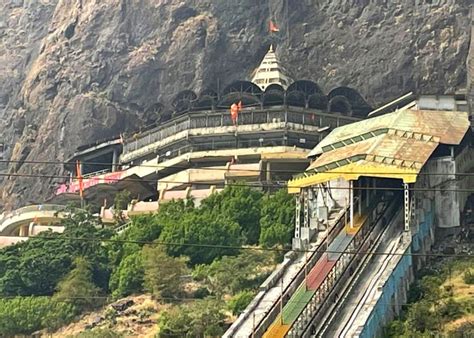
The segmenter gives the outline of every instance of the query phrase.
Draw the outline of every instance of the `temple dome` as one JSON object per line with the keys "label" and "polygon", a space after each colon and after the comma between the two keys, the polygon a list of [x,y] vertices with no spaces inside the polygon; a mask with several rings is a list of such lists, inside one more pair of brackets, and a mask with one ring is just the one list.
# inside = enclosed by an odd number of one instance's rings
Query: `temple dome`
{"label": "temple dome", "polygon": [[286,90],[289,85],[292,81],[281,66],[276,56],[273,46],[270,46],[270,48],[257,69],[256,68],[255,74],[252,79],[252,82],[259,86],[264,92],[267,88],[267,87],[273,84],[277,84],[281,86]]}

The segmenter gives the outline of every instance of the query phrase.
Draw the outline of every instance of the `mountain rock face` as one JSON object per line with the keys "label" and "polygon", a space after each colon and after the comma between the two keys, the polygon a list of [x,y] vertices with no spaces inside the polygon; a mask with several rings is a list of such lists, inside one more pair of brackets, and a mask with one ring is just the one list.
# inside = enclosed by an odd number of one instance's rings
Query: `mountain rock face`
{"label": "mountain rock face", "polygon": [[[49,197],[58,178],[19,177],[14,175],[62,175],[62,166],[55,164],[32,164],[27,161],[62,161],[73,153],[77,146],[136,129],[156,119],[159,105],[168,106],[178,92],[188,88],[198,92],[207,88],[222,88],[233,80],[247,78],[263,56],[271,43],[275,43],[280,60],[295,78],[315,80],[326,92],[338,85],[347,85],[357,89],[374,106],[413,90],[434,93],[452,92],[466,84],[466,61],[470,42],[469,0],[225,0],[5,0],[0,3],[0,142],[6,145],[5,158],[14,161],[5,169],[13,175],[3,181],[1,206],[9,208],[22,203],[37,202]],[[271,17],[279,27],[281,32],[270,38],[267,28]]]}

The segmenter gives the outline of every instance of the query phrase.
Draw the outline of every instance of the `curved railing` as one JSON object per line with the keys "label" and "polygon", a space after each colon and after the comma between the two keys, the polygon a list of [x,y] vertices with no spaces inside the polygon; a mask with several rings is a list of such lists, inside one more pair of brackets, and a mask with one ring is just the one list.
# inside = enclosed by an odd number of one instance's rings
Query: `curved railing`
{"label": "curved railing", "polygon": [[[128,162],[141,155],[132,156],[133,153],[151,144],[172,136],[184,131],[197,128],[212,128],[227,127],[234,126],[230,114],[226,111],[220,111],[216,112],[210,111],[208,112],[192,112],[175,118],[134,138],[127,139],[123,148],[122,162]],[[239,114],[238,121],[238,126],[251,125],[257,125],[266,123],[279,122],[298,124],[303,126],[322,127],[329,126],[333,128],[352,122],[360,120],[359,119],[341,115],[324,113],[320,111],[293,107],[274,107],[269,109],[245,109]]]}
{"label": "curved railing", "polygon": [[64,210],[65,207],[61,205],[46,204],[42,205],[33,205],[20,208],[8,213],[5,213],[0,216],[0,234],[13,232],[12,226],[14,228],[23,225],[25,222],[28,223],[36,219],[40,219],[45,218],[49,219],[54,218],[61,218],[61,215],[57,212]]}

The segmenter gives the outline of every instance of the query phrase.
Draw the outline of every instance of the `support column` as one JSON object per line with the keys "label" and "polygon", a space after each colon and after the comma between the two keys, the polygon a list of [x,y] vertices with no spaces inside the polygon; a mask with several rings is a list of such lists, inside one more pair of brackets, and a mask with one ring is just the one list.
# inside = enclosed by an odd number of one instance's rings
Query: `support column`
{"label": "support column", "polygon": [[296,203],[295,222],[295,232],[294,237],[295,239],[299,239],[300,238],[301,224],[301,220],[300,216],[301,212],[301,192],[296,198]]}
{"label": "support column", "polygon": [[305,188],[303,191],[302,196],[303,194],[303,227],[308,228],[309,228],[309,188]]}
{"label": "support column", "polygon": [[349,204],[350,210],[350,227],[353,228],[354,224],[354,202],[353,185],[353,180],[349,181],[349,195],[350,201],[349,199],[350,206]]}
{"label": "support column", "polygon": [[361,215],[362,215],[362,197],[363,195],[362,182],[363,181],[359,180],[358,187],[358,214]]}
{"label": "support column", "polygon": [[409,185],[405,183],[404,184],[404,229],[405,231],[409,231],[410,229],[410,214],[409,210],[410,206]]}
{"label": "support column", "polygon": [[268,162],[266,162],[266,181],[269,182],[271,181],[271,164],[268,160]]}
{"label": "support column", "polygon": [[112,167],[112,172],[113,172],[117,171],[118,157],[118,153],[117,149],[115,149],[113,150]]}
{"label": "support column", "polygon": [[366,190],[366,207],[369,207],[370,199],[370,186],[371,180],[375,179],[373,178],[369,178],[367,179]]}

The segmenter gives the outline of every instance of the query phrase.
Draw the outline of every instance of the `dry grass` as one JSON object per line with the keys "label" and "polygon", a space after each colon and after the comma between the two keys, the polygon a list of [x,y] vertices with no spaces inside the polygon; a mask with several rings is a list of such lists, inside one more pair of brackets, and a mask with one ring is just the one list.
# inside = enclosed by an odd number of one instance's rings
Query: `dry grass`
{"label": "dry grass", "polygon": [[122,334],[126,337],[154,337],[158,331],[157,320],[160,312],[168,308],[170,306],[161,304],[152,299],[150,295],[145,294],[143,295],[126,297],[133,300],[134,304],[119,315],[114,316],[115,322],[107,317],[107,313],[111,311],[109,305],[97,311],[85,315],[79,320],[61,329],[52,335],[54,337],[72,337],[86,330],[86,328],[95,318],[100,317],[106,318],[100,324],[95,327],[100,328],[108,328],[117,333]]}

